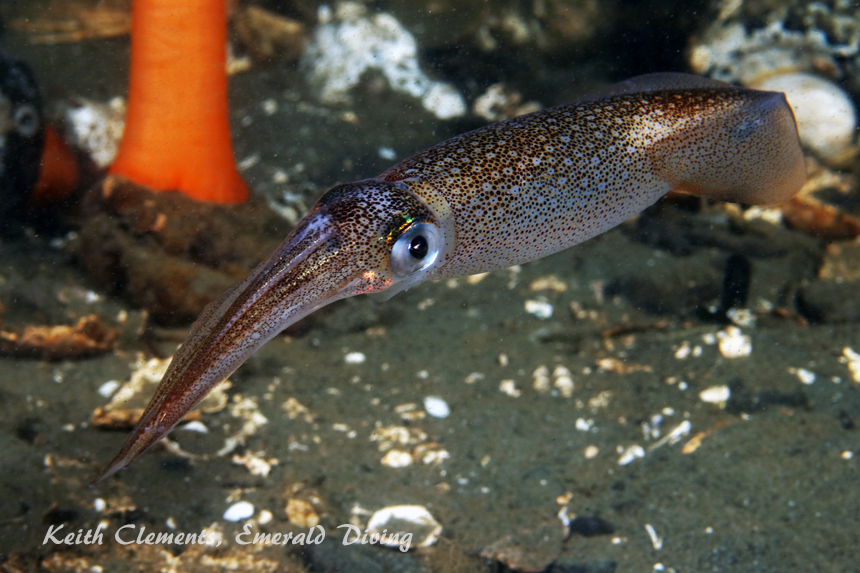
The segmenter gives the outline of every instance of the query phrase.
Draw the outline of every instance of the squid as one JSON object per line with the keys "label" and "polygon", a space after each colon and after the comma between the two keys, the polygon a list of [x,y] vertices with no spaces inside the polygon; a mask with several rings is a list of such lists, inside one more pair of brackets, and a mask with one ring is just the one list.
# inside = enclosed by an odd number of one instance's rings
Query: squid
{"label": "squid", "polygon": [[210,390],[233,373],[254,351],[299,319],[337,300],[365,293],[379,293],[384,299],[425,281],[464,276],[527,262],[564,249],[607,231],[656,202],[669,191],[685,192],[720,200],[753,204],[776,204],[798,193],[807,176],[793,113],[783,93],[750,90],[692,75],[669,73],[636,77],[575,102],[503,121],[451,138],[398,163],[375,178],[338,185],[324,194],[273,254],[204,310],[174,357],[151,401],[114,460],[96,477],[95,484],[123,468],[170,431]]}

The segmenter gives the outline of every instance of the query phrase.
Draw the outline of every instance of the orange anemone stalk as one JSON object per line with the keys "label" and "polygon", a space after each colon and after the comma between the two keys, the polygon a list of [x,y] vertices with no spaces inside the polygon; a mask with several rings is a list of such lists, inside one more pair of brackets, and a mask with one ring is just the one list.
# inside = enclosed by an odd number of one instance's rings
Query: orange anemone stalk
{"label": "orange anemone stalk", "polygon": [[227,29],[225,0],[134,0],[132,11],[131,61],[127,120],[119,155],[109,171],[156,190],[178,190],[198,200],[226,203],[239,203],[247,200],[248,191],[235,166],[228,117],[226,62]]}

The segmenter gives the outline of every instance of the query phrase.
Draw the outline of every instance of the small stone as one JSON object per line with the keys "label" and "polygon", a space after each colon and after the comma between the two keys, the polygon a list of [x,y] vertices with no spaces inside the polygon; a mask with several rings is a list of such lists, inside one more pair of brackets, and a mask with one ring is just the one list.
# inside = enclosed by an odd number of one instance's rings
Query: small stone
{"label": "small stone", "polygon": [[113,394],[121,385],[119,381],[115,380],[111,380],[101,385],[97,390],[100,395],[106,398],[110,398]]}
{"label": "small stone", "polygon": [[235,522],[246,520],[253,516],[254,512],[254,505],[246,501],[241,501],[230,506],[223,515],[223,518],[228,521]]}
{"label": "small stone", "polygon": [[434,396],[429,396],[424,399],[424,408],[428,415],[438,418],[446,418],[450,413],[450,409],[447,403],[442,398]]}
{"label": "small stone", "polygon": [[364,354],[360,352],[351,352],[346,354],[344,359],[347,364],[360,364],[365,362],[366,358]]}
{"label": "small stone", "polygon": [[388,467],[395,468],[401,468],[406,467],[412,464],[413,460],[411,453],[402,450],[392,449],[386,453],[381,460],[382,464]]}
{"label": "small stone", "polygon": [[737,327],[729,326],[725,330],[718,333],[720,353],[726,358],[730,359],[749,356],[752,351],[751,339],[748,335],[744,335]]}
{"label": "small stone", "polygon": [[550,303],[536,300],[527,300],[525,303],[525,309],[527,312],[540,319],[548,319],[552,317],[554,308]]}
{"label": "small stone", "polygon": [[645,449],[638,445],[634,445],[627,448],[621,452],[621,455],[618,461],[618,465],[627,465],[637,459],[645,457]]}
{"label": "small stone", "polygon": [[712,386],[700,392],[699,396],[701,401],[718,405],[723,409],[731,395],[731,391],[728,386],[721,385],[719,386]]}

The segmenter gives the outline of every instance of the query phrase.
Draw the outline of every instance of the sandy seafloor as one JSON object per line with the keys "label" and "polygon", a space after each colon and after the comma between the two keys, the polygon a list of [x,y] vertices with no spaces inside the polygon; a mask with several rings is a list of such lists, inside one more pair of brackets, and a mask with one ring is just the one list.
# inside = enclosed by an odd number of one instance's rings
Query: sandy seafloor
{"label": "sandy seafloor", "polygon": [[[424,284],[385,302],[362,297],[335,304],[299,336],[277,338],[252,357],[232,378],[231,400],[252,399],[266,420],[235,452],[277,462],[264,477],[227,457],[187,460],[158,448],[97,488],[86,487],[99,468],[113,457],[126,434],[90,427],[91,411],[107,401],[97,391],[107,380],[127,381],[138,355],[171,354],[184,332],[172,331],[145,342],[138,334],[140,311],[95,289],[70,256],[41,235],[0,245],[0,297],[8,324],[44,323],[94,312],[122,331],[117,351],[94,358],[55,362],[0,358],[0,567],[8,571],[500,571],[506,567],[479,554],[499,556],[523,570],[569,572],[711,571],[715,572],[856,571],[860,568],[860,388],[842,355],[846,347],[860,351],[860,327],[856,322],[808,324],[796,316],[796,289],[815,278],[824,256],[825,243],[766,222],[740,224],[715,205],[697,213],[668,207],[647,215],[648,227],[662,230],[668,249],[651,246],[633,222],[570,250],[480,280]],[[360,125],[346,123],[302,92],[298,72],[261,67],[230,80],[238,158],[259,154],[261,160],[245,174],[254,189],[268,189],[275,168],[306,172],[312,194],[341,181],[373,176],[389,164],[377,151],[388,146],[401,158],[458,131],[458,125],[436,124],[413,103],[394,95],[358,94],[353,107]],[[119,39],[60,48],[11,45],[35,66],[50,99],[75,94],[104,99],[123,92],[127,45]],[[408,553],[372,546],[343,546],[337,526],[387,505],[423,504],[444,527],[436,545]],[[756,323],[739,329],[752,343],[750,355],[727,359],[713,341],[727,325],[705,320],[694,309],[718,303],[725,262],[732,253],[746,256],[753,269],[748,303]],[[325,544],[300,547],[239,546],[234,539],[246,523],[263,532],[302,531],[287,521],[284,507],[290,497],[310,502],[328,533]],[[404,426],[450,456],[439,463],[386,468],[379,442],[370,439],[375,427]],[[126,523],[155,532],[197,531],[206,526],[223,534],[221,547],[116,544],[112,535]],[[228,409],[202,417],[209,434],[177,430],[172,436],[186,452],[212,455],[244,422]],[[107,526],[103,546],[42,544],[49,526],[65,523],[64,532],[92,529],[102,522]],[[571,398],[535,390],[533,372],[541,366],[568,368],[575,386]],[[447,417],[403,420],[401,405],[413,403],[420,412],[428,396],[443,398],[451,410]],[[256,516],[249,522],[229,523],[222,514],[238,500],[253,503]],[[701,390],[729,385],[733,396],[725,407],[700,400]],[[552,304],[553,316],[543,320],[526,311],[526,300]],[[292,398],[306,407],[311,417],[290,419],[281,404]],[[578,531],[566,532],[558,512],[590,519]],[[533,281],[551,276],[566,289],[532,291]],[[686,421],[690,431],[674,443],[659,440]],[[645,456],[620,465],[623,450],[640,445]],[[268,97],[278,101],[279,111],[269,117],[260,105]],[[513,380],[518,396],[499,391],[501,382]],[[363,353],[363,363],[346,363],[347,353]],[[272,512],[272,522],[257,524],[262,510]],[[129,317],[124,327],[115,318],[123,309]],[[766,301],[784,313],[760,311]]]}

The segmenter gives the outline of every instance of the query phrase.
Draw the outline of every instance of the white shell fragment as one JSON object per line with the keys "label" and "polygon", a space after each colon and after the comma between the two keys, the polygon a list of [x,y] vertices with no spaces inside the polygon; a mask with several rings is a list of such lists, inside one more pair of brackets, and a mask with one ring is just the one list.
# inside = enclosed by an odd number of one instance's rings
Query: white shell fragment
{"label": "white shell fragment", "polygon": [[424,398],[424,408],[428,415],[438,418],[444,418],[448,417],[450,413],[450,409],[447,403],[442,398],[435,396],[429,396]]}
{"label": "white shell fragment", "polygon": [[388,546],[401,548],[405,546],[420,547],[427,547],[434,544],[438,539],[443,527],[430,513],[425,507],[416,505],[400,505],[385,507],[375,512],[369,520],[366,528],[368,533],[372,534],[377,533],[380,537],[380,544]]}
{"label": "white shell fragment", "polygon": [[532,375],[533,377],[533,388],[540,393],[548,393],[551,389],[551,382],[548,368],[542,365],[535,369]]}
{"label": "white shell fragment", "polygon": [[839,360],[846,365],[850,372],[854,381],[860,383],[860,355],[850,347],[843,347],[843,355]]}
{"label": "white shell fragment", "polygon": [[430,79],[421,68],[416,39],[393,15],[386,13],[369,14],[365,6],[356,2],[343,2],[338,4],[335,15],[329,10],[324,18],[320,12],[320,22],[304,55],[303,66],[309,75],[310,83],[318,89],[320,99],[327,104],[348,103],[350,90],[359,83],[366,70],[378,71],[393,90],[419,99],[425,109],[436,115],[440,120],[463,116],[468,110],[462,95],[451,85]]}
{"label": "white shell fragment", "polygon": [[527,300],[525,303],[525,311],[540,319],[548,319],[552,317],[553,311],[553,307],[550,303],[536,300]]}
{"label": "white shell fragment", "polygon": [[351,352],[345,355],[344,359],[347,364],[360,364],[365,362],[366,358],[364,354],[360,352]]}
{"label": "white shell fragment", "polygon": [[406,467],[412,464],[413,460],[411,453],[403,450],[393,449],[385,454],[381,460],[382,465],[393,468],[401,468]]}
{"label": "white shell fragment", "polygon": [[101,385],[97,390],[100,395],[106,398],[111,397],[116,390],[121,386],[120,382],[116,380],[110,380]]}
{"label": "white shell fragment", "polygon": [[731,392],[728,386],[724,385],[712,386],[700,392],[699,398],[704,402],[716,404],[723,408],[730,397]]}
{"label": "white shell fragment", "polygon": [[788,372],[797,376],[801,383],[808,385],[810,385],[814,383],[816,379],[816,374],[813,372],[803,368],[789,368]]}
{"label": "white shell fragment", "polygon": [[208,430],[207,426],[201,422],[197,420],[193,420],[182,425],[177,429],[187,431],[192,431],[203,434],[207,434]]}
{"label": "white shell fragment", "polygon": [[254,515],[254,505],[246,501],[241,501],[230,506],[223,515],[223,519],[233,522],[236,522],[248,519]]}
{"label": "white shell fragment", "polygon": [[719,349],[721,354],[726,358],[732,359],[749,356],[752,351],[751,339],[748,335],[744,335],[738,327],[730,326],[725,329],[725,331],[718,332],[717,337],[719,340]]}
{"label": "white shell fragment", "polygon": [[645,449],[638,445],[634,445],[627,448],[622,451],[618,461],[618,465],[627,465],[637,459],[645,457]]}
{"label": "white shell fragment", "polygon": [[515,380],[507,379],[501,381],[499,386],[499,390],[509,396],[514,397],[520,397],[521,392],[516,386]]}
{"label": "white shell fragment", "polygon": [[572,397],[574,389],[574,384],[570,370],[568,368],[559,365],[554,369],[553,374],[554,381],[553,385],[563,397],[568,398]]}

